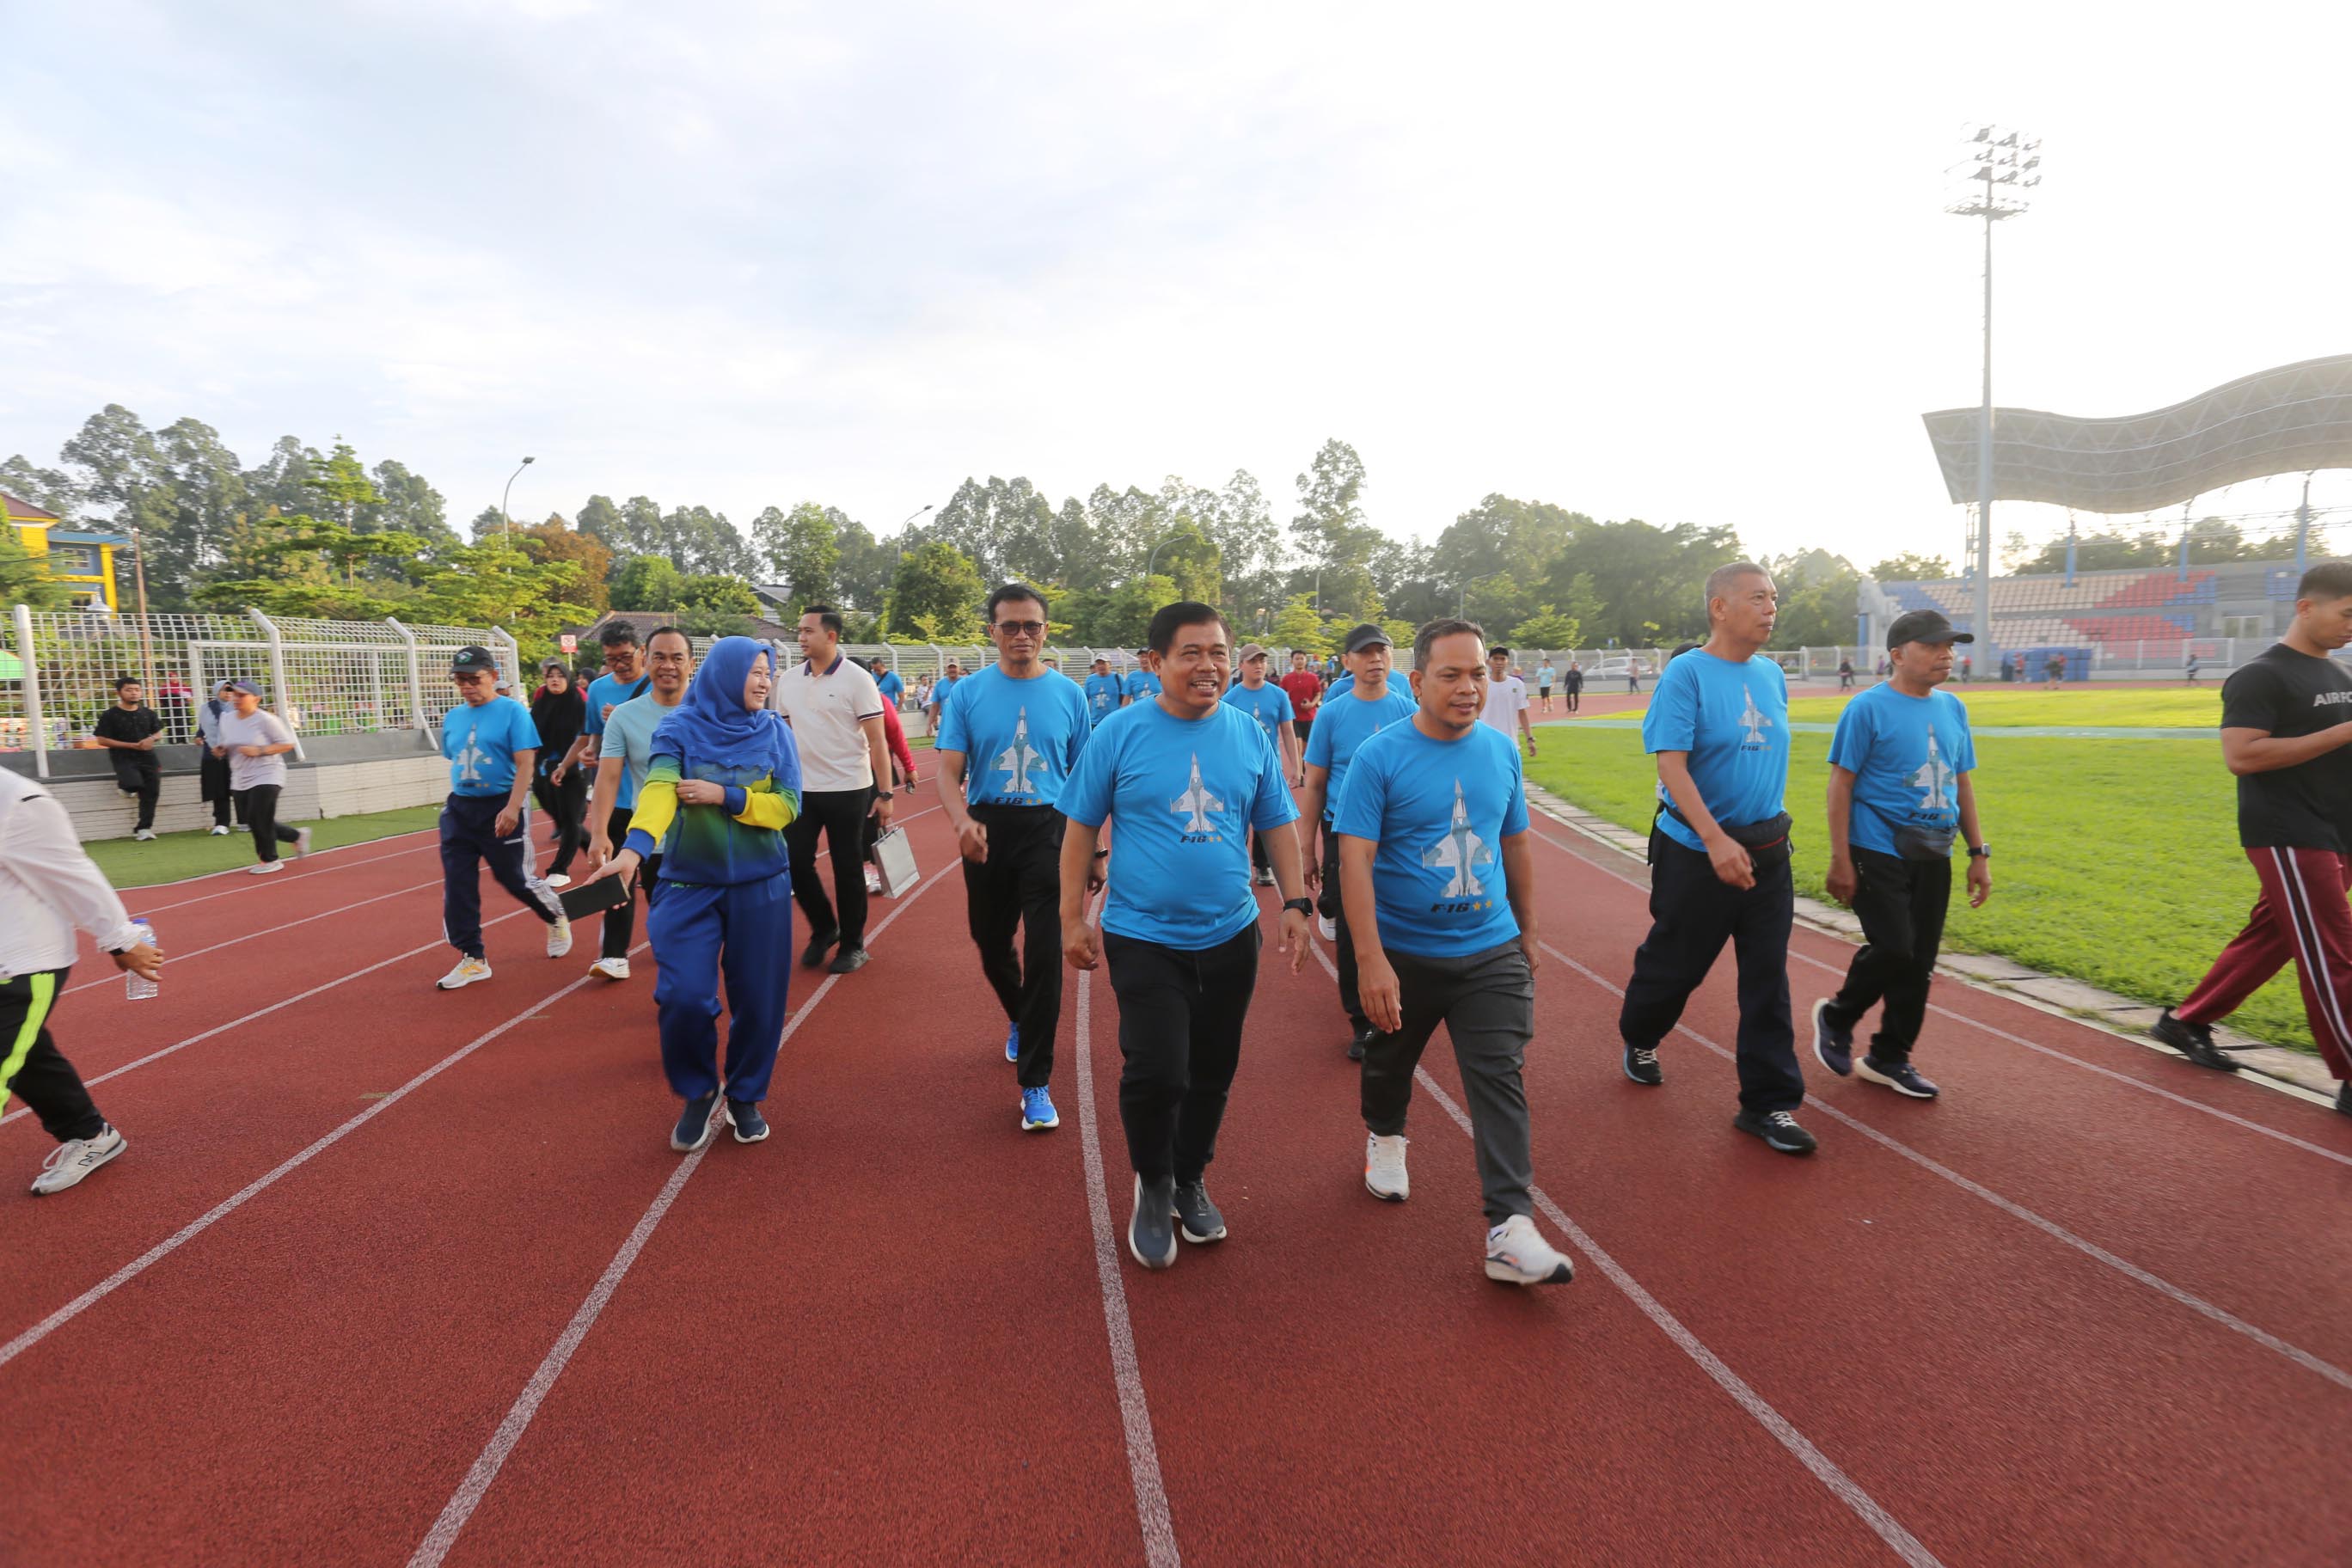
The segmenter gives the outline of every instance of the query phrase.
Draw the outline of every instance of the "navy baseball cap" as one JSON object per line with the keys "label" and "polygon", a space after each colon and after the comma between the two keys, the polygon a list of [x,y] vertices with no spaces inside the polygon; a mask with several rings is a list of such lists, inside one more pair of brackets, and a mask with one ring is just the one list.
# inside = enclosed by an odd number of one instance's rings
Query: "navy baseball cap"
{"label": "navy baseball cap", "polygon": [[496,672],[499,667],[495,655],[488,648],[477,645],[469,645],[457,650],[452,660],[451,671],[469,673],[486,671]]}
{"label": "navy baseball cap", "polygon": [[1343,653],[1351,655],[1374,646],[1392,646],[1392,638],[1376,624],[1362,623],[1351,629],[1347,636],[1343,647]]}
{"label": "navy baseball cap", "polygon": [[1936,610],[1916,610],[1898,616],[1888,626],[1885,645],[1890,650],[1909,642],[1918,642],[1929,644],[1972,643],[1975,639],[1973,634],[1958,631],[1944,614]]}

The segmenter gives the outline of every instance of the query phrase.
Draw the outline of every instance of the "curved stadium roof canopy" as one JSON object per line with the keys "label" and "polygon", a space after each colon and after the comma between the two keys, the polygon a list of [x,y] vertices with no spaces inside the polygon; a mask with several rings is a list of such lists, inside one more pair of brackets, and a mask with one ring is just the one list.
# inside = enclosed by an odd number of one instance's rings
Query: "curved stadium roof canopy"
{"label": "curved stadium roof canopy", "polygon": [[[2323,468],[2352,468],[2352,354],[2315,359],[2257,373],[2156,412],[2113,418],[2084,418],[2027,409],[1994,409],[1994,499],[2044,502],[2100,513],[2147,512],[2246,479]],[[1937,411],[1923,416],[1952,501],[1969,504],[1978,499],[1979,408]]]}

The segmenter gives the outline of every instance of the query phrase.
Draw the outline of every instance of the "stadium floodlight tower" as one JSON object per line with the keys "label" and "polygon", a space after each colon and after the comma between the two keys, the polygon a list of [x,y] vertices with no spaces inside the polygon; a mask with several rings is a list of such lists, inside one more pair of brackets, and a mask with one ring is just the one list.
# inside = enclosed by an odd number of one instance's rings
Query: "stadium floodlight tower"
{"label": "stadium floodlight tower", "polygon": [[1972,618],[1980,653],[1993,652],[1990,616],[1991,515],[1994,484],[1991,344],[1993,288],[1992,225],[2027,211],[2032,191],[2040,184],[2040,140],[2004,127],[1983,124],[1965,128],[1962,160],[1949,171],[1958,185],[1947,212],[1982,220],[1984,254],[1983,364],[1978,451],[1978,501],[1974,532]]}

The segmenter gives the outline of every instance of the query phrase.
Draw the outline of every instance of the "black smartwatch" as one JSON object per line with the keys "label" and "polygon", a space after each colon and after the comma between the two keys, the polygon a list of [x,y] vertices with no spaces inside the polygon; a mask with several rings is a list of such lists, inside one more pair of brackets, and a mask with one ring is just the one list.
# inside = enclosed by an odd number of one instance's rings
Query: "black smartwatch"
{"label": "black smartwatch", "polygon": [[1968,851],[1969,858],[1990,858],[1991,852],[1988,844],[1970,847]]}
{"label": "black smartwatch", "polygon": [[881,790],[877,792],[877,799],[884,801],[889,801],[894,799],[894,792],[889,790]]}
{"label": "black smartwatch", "polygon": [[1312,914],[1315,907],[1309,899],[1299,898],[1285,901],[1282,907],[1285,911],[1295,910],[1303,914]]}

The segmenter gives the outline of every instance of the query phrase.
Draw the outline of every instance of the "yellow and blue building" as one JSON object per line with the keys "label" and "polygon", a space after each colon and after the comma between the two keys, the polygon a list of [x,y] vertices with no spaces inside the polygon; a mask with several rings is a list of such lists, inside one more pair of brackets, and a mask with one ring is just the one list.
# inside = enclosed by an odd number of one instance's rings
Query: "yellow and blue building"
{"label": "yellow and blue building", "polygon": [[129,549],[131,542],[125,536],[71,529],[58,515],[14,495],[0,490],[0,520],[16,531],[19,542],[32,558],[45,562],[49,575],[65,586],[79,607],[118,609],[115,552]]}

